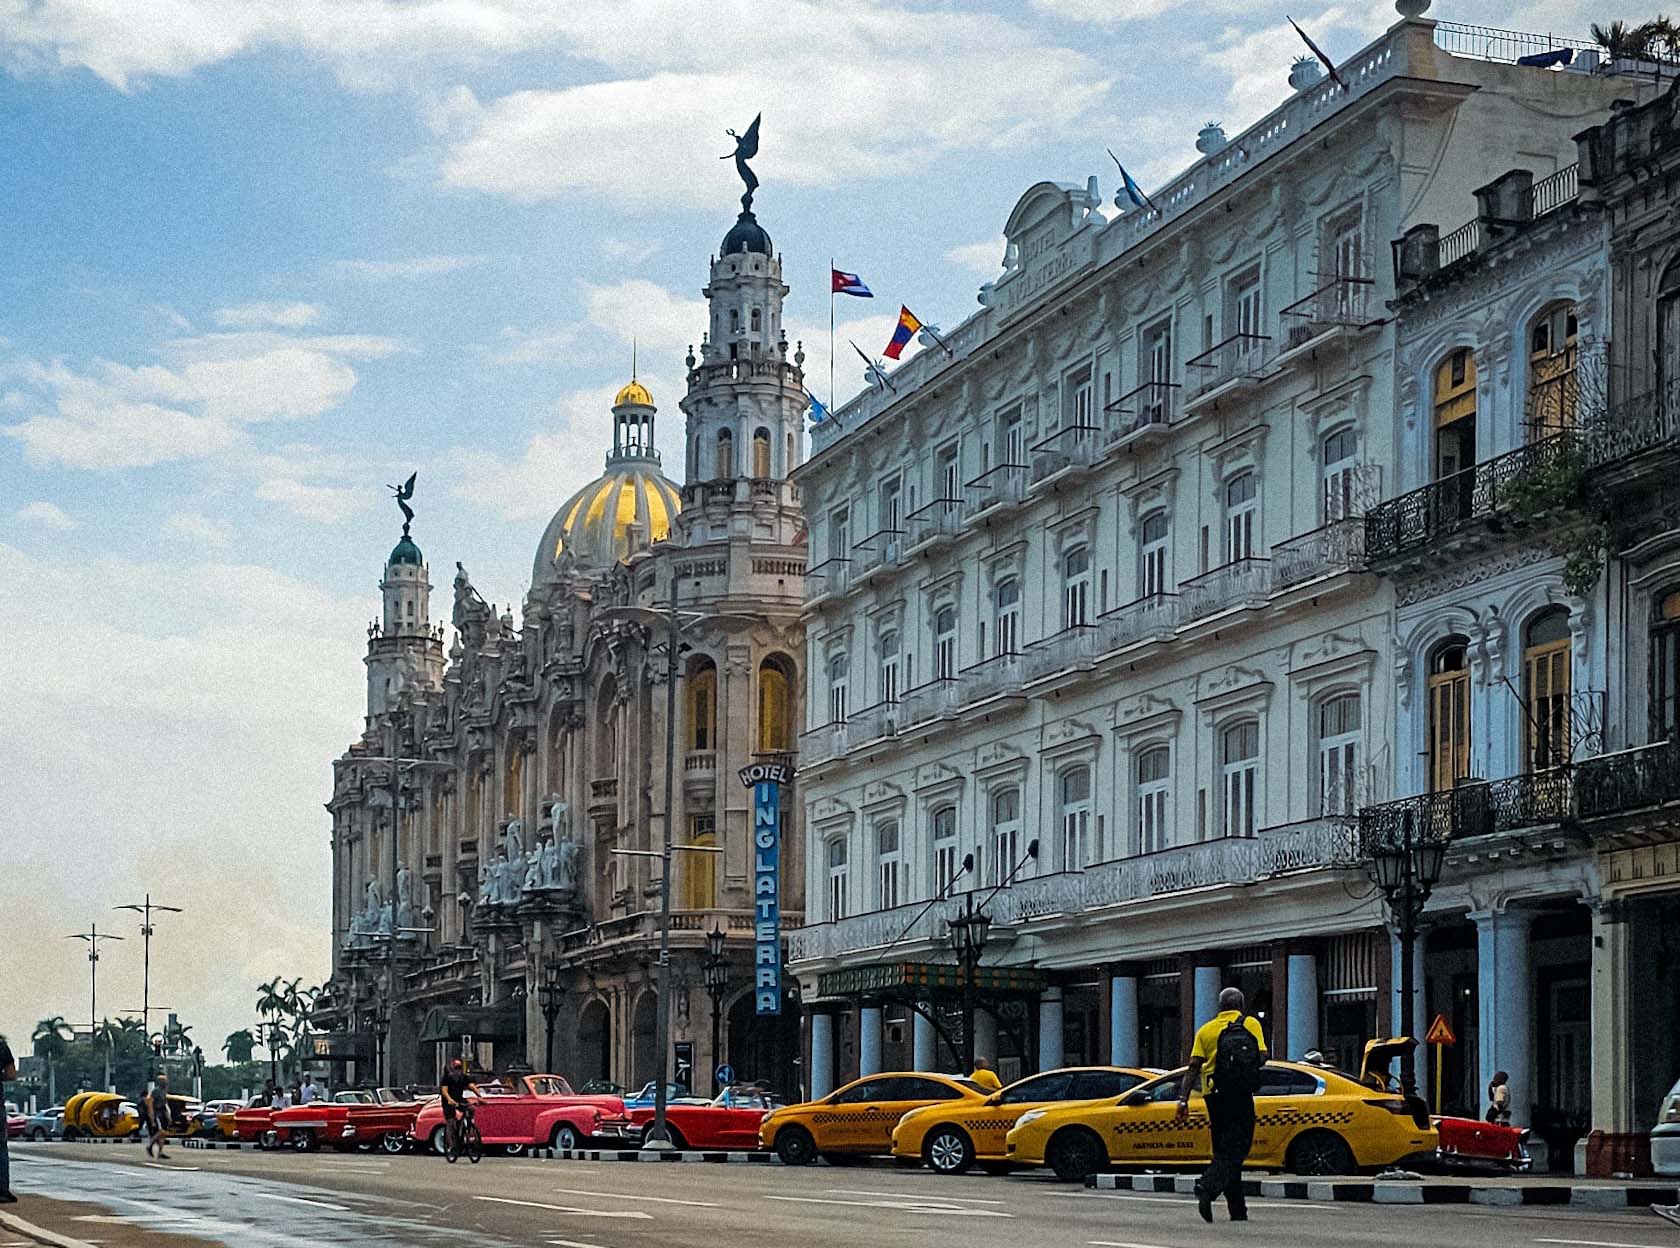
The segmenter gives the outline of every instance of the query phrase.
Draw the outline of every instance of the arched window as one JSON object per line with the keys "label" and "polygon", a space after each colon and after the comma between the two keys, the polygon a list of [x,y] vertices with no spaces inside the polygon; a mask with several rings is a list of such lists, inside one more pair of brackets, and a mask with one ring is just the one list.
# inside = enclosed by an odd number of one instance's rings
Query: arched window
{"label": "arched window", "polygon": [[1067,871],[1082,870],[1091,860],[1090,828],[1091,816],[1091,773],[1087,766],[1065,768],[1058,778],[1058,803],[1062,840],[1062,868]]}
{"label": "arched window", "polygon": [[791,696],[793,684],[789,671],[777,657],[764,659],[759,668],[757,750],[761,753],[781,753],[793,750],[793,710]]}
{"label": "arched window", "polygon": [[717,749],[716,736],[717,670],[711,659],[699,659],[691,669],[688,684],[688,749],[696,751],[708,751]]}
{"label": "arched window", "polygon": [[1166,848],[1171,842],[1170,807],[1170,748],[1163,744],[1147,748],[1139,753],[1136,765],[1135,793],[1138,829],[1138,852],[1147,854]]}
{"label": "arched window", "polygon": [[990,834],[991,838],[989,882],[994,886],[1000,885],[1009,878],[1020,856],[1020,840],[1022,828],[1020,790],[1012,786],[994,791],[990,803]]}
{"label": "arched window", "polygon": [[1653,743],[1672,739],[1680,725],[1680,586],[1676,586],[1655,597],[1649,644],[1650,676],[1649,739]]}
{"label": "arched window", "polygon": [[1578,324],[1575,305],[1569,301],[1550,306],[1531,324],[1529,332],[1527,415],[1530,439],[1538,439],[1575,426],[1578,406],[1577,345]]}
{"label": "arched window", "polygon": [[1428,682],[1429,741],[1428,746],[1429,787],[1431,791],[1444,791],[1452,788],[1469,773],[1472,723],[1469,698],[1468,641],[1461,637],[1451,637],[1438,644],[1430,654]]}
{"label": "arched window", "polygon": [[1009,577],[997,583],[993,593],[994,609],[994,655],[1014,654],[1018,652],[1020,641],[1020,583],[1015,577]]}
{"label": "arched window", "polygon": [[885,910],[897,907],[901,900],[902,867],[900,825],[897,819],[887,819],[876,823],[876,854],[878,869],[877,908]]}
{"label": "arched window", "polygon": [[1225,497],[1226,540],[1225,557],[1227,563],[1254,557],[1258,509],[1257,480],[1254,472],[1242,472],[1227,482],[1224,493]]}
{"label": "arched window", "polygon": [[791,474],[798,462],[796,454],[796,448],[795,435],[791,432],[787,432],[785,441],[784,475]]}
{"label": "arched window", "polygon": [[[1474,466],[1476,459],[1477,371],[1473,354],[1469,348],[1460,348],[1450,353],[1435,369],[1433,384],[1433,422],[1435,433],[1435,478],[1442,481]],[[1465,502],[1470,501],[1465,490]]]}
{"label": "arched window", "polygon": [[934,615],[934,639],[935,679],[953,679],[957,673],[957,614],[954,606],[947,605],[939,608]]}
{"label": "arched window", "polygon": [[1657,347],[1658,375],[1656,380],[1659,393],[1669,397],[1668,401],[1672,404],[1676,388],[1680,386],[1680,258],[1669,263],[1659,283],[1657,311],[1658,342]]}
{"label": "arched window", "polygon": [[690,815],[688,844],[693,849],[680,855],[683,884],[682,907],[691,910],[706,910],[716,906],[717,843],[715,813],[705,812]]}
{"label": "arched window", "polygon": [[750,329],[755,338],[761,330],[762,320],[761,309],[757,307],[753,307],[750,311]]}
{"label": "arched window", "polygon": [[1221,735],[1221,764],[1223,807],[1223,834],[1228,837],[1245,837],[1254,835],[1256,823],[1256,804],[1259,757],[1259,723],[1253,719],[1240,721],[1226,728]]}
{"label": "arched window", "polygon": [[757,478],[764,479],[772,476],[771,461],[771,436],[768,428],[760,427],[753,433],[752,446],[752,475]]}
{"label": "arched window", "polygon": [[717,479],[730,478],[735,475],[733,436],[729,429],[725,428],[718,431],[716,443],[717,451],[715,470]]}
{"label": "arched window", "polygon": [[1321,485],[1322,521],[1327,524],[1360,514],[1355,497],[1357,473],[1357,437],[1353,427],[1344,427],[1326,435],[1321,444]]}
{"label": "arched window", "polygon": [[1091,563],[1088,546],[1078,546],[1065,553],[1062,559],[1062,626],[1063,630],[1087,625],[1090,615]]}
{"label": "arched window", "polygon": [[1524,633],[1524,668],[1526,708],[1526,733],[1528,770],[1537,771],[1569,763],[1571,750],[1571,646],[1568,610],[1556,605],[1540,612],[1529,621]]}
{"label": "arched window", "polygon": [[846,840],[843,836],[828,840],[826,847],[826,858],[828,878],[828,919],[834,921],[845,918],[849,911],[849,880],[848,849]]}
{"label": "arched window", "polygon": [[888,630],[881,634],[879,643],[880,701],[884,703],[898,702],[900,695],[900,646],[899,635],[896,630]]}
{"label": "arched window", "polygon": [[1154,597],[1168,592],[1171,584],[1168,574],[1169,560],[1169,531],[1167,513],[1162,509],[1145,516],[1139,528],[1139,598]]}
{"label": "arched window", "polygon": [[937,808],[932,815],[933,880],[935,895],[943,895],[956,880],[959,868],[957,821],[957,809],[953,804]]}
{"label": "arched window", "polygon": [[842,653],[832,657],[828,666],[828,689],[830,724],[844,723],[848,710],[848,693],[849,663],[846,655]]}
{"label": "arched window", "polygon": [[595,710],[596,725],[595,742],[595,765],[594,778],[616,777],[618,769],[616,682],[612,676],[608,676],[600,685]]}
{"label": "arched window", "polygon": [[1317,720],[1319,805],[1321,813],[1327,815],[1351,815],[1357,811],[1361,796],[1360,777],[1362,737],[1361,700],[1358,693],[1346,693],[1327,698],[1319,704]]}

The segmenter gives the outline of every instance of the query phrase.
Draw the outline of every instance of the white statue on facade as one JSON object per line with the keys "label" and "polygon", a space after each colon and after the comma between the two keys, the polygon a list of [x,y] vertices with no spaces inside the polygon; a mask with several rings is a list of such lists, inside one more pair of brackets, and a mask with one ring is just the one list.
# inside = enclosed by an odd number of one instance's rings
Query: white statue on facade
{"label": "white statue on facade", "polygon": [[365,886],[365,902],[361,917],[360,925],[363,935],[371,935],[384,930],[381,924],[383,897],[377,881],[370,878]]}
{"label": "white statue on facade", "polygon": [[412,876],[407,866],[401,866],[398,871],[396,881],[396,897],[395,916],[396,924],[399,929],[414,927],[414,913],[412,897]]}
{"label": "white statue on facade", "polygon": [[488,905],[495,904],[494,890],[495,882],[490,863],[482,861],[479,866],[479,879],[478,900],[480,905]]}
{"label": "white statue on facade", "polygon": [[553,887],[568,892],[573,892],[579,887],[578,866],[579,850],[575,841],[569,836],[555,844],[556,862]]}
{"label": "white statue on facade", "polygon": [[551,835],[544,839],[541,848],[543,887],[552,890],[561,887],[558,876],[560,858],[557,840]]}
{"label": "white statue on facade", "polygon": [[387,936],[394,936],[394,910],[391,902],[387,902],[382,905],[378,918],[378,931]]}
{"label": "white statue on facade", "polygon": [[508,858],[512,862],[522,861],[525,853],[523,841],[523,829],[522,820],[518,818],[510,818],[505,827],[503,841]]}

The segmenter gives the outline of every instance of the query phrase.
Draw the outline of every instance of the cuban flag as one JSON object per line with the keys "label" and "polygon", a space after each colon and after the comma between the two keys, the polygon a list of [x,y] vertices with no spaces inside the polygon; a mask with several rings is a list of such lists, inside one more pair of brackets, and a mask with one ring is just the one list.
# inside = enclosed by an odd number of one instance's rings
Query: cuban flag
{"label": "cuban flag", "polygon": [[885,357],[894,360],[899,360],[903,350],[917,331],[922,327],[922,323],[913,315],[907,306],[901,305],[899,321],[884,352]]}
{"label": "cuban flag", "polygon": [[831,269],[831,289],[833,294],[844,294],[856,297],[873,298],[873,293],[858,275],[841,271],[836,269]]}

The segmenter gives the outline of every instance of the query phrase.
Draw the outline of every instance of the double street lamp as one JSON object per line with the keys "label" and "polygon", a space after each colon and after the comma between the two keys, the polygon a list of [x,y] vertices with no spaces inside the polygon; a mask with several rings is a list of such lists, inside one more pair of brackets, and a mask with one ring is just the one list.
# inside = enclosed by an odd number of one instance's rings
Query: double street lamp
{"label": "double street lamp", "polygon": [[[1417,831],[1417,811],[1408,810],[1402,813],[1398,835],[1389,832],[1370,846],[1370,876],[1383,893],[1400,940],[1400,990],[1401,1016],[1396,1025],[1402,1033],[1410,1029],[1414,1015],[1415,980],[1414,951],[1418,935],[1418,923],[1432,890],[1441,877],[1447,846],[1446,838]],[[1416,1093],[1414,1046],[1407,1046],[1401,1054],[1401,1080],[1403,1093],[1409,1096]]]}
{"label": "double street lamp", "polygon": [[714,1069],[713,1086],[714,1094],[721,1091],[717,1072],[724,1064],[721,1052],[721,1004],[729,983],[728,959],[725,953],[725,934],[721,927],[715,926],[707,935],[707,956],[703,964],[704,985],[711,1001],[711,1056]]}
{"label": "double street lamp", "polygon": [[539,1007],[545,1024],[544,1073],[554,1071],[553,1047],[555,1022],[561,1008],[562,990],[559,962],[551,956],[543,961],[543,976],[538,988]]}
{"label": "double street lamp", "polygon": [[989,937],[991,917],[982,910],[975,907],[973,890],[965,895],[964,908],[947,923],[962,972],[964,1064],[967,1071],[974,1070],[975,1055],[975,1008],[974,983],[977,969]]}

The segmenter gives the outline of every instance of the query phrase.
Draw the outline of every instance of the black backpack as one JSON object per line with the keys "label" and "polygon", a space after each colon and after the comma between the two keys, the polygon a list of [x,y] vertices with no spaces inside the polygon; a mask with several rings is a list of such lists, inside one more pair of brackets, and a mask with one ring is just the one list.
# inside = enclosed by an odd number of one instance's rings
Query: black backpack
{"label": "black backpack", "polygon": [[1260,1085],[1264,1060],[1259,1042],[1246,1025],[1246,1014],[1239,1013],[1219,1034],[1212,1078],[1215,1089],[1224,1092],[1234,1092],[1253,1095]]}

